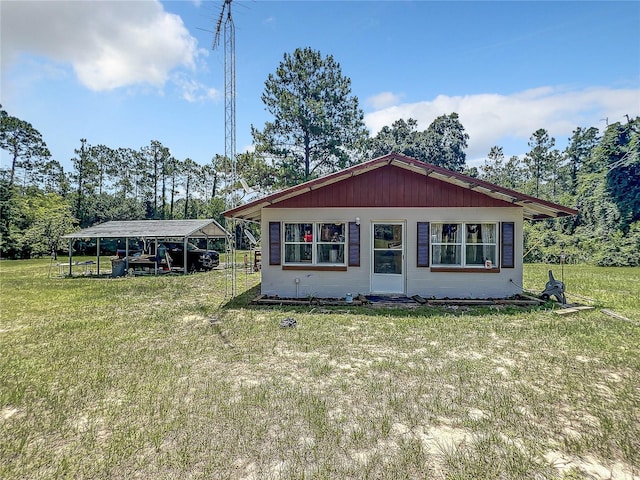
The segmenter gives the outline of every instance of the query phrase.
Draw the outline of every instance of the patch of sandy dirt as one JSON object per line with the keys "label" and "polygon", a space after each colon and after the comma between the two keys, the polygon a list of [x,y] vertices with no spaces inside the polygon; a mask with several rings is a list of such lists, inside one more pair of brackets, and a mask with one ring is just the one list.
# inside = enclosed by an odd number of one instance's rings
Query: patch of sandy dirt
{"label": "patch of sandy dirt", "polygon": [[583,457],[576,457],[557,451],[549,451],[544,454],[544,458],[555,468],[559,471],[560,475],[568,474],[571,472],[577,472],[583,475],[587,478],[598,480],[640,480],[640,475],[634,475],[630,467],[620,462],[614,462],[604,465],[597,459],[591,455],[587,455]]}
{"label": "patch of sandy dirt", "polygon": [[0,409],[0,418],[4,421],[9,419],[15,416],[20,416],[21,411],[17,408],[11,406],[7,406]]}

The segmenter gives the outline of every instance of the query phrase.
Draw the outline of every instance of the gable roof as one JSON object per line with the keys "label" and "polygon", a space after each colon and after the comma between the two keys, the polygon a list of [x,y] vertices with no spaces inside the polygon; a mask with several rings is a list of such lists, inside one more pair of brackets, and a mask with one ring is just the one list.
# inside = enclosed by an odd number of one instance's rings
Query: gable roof
{"label": "gable roof", "polygon": [[126,221],[111,221],[96,225],[62,237],[64,238],[152,238],[225,237],[229,234],[214,219],[198,220],[148,220]]}
{"label": "gable roof", "polygon": [[[332,174],[279,191],[224,212],[225,217],[260,221],[262,208],[276,207],[283,208],[310,208],[357,206],[383,207],[400,206],[444,207],[449,206],[467,206],[486,207],[490,206],[513,207],[522,207],[525,219],[541,219],[577,215],[577,210],[563,206],[527,195],[475,178],[402,155],[393,153],[348,168]],[[355,182],[359,179],[371,179],[371,173],[379,169],[385,169],[381,173],[385,177],[400,168],[405,173],[413,173],[413,185],[418,178],[418,188],[422,191],[415,195],[402,188],[401,196],[387,197],[383,203],[368,202],[365,206],[360,198],[360,204],[349,203],[348,194],[336,195],[339,191],[335,190],[337,184],[345,185],[350,182]],[[428,191],[440,188],[439,192],[459,190],[455,200],[444,199],[441,195],[429,195]],[[390,186],[383,184],[371,185],[368,190],[376,195],[381,191],[388,191]],[[327,194],[319,195],[324,190]]]}

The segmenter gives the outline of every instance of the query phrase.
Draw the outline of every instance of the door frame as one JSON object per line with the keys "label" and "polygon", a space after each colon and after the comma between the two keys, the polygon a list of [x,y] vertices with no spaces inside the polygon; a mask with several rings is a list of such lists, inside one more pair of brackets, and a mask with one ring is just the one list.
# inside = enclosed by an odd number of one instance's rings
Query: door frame
{"label": "door frame", "polygon": [[[407,271],[406,255],[407,245],[407,235],[406,220],[371,220],[370,245],[369,253],[370,257],[370,291],[373,294],[390,295],[406,295]],[[375,264],[375,225],[397,225],[401,226],[402,243],[401,254],[401,262],[402,272],[399,274],[383,274],[374,272]],[[385,289],[380,286],[384,284],[385,276],[388,283],[389,287]]]}

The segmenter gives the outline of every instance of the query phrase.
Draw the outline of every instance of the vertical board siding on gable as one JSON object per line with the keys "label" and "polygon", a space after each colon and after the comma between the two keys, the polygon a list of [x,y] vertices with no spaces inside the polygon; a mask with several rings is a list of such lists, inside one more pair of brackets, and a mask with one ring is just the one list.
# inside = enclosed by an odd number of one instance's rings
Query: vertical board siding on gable
{"label": "vertical board siding on gable", "polygon": [[347,186],[347,188],[343,189],[346,191],[345,196],[345,205],[354,203],[353,202],[354,196],[354,184],[352,184]]}
{"label": "vertical board siding on gable", "polygon": [[510,203],[487,196],[479,192],[447,183],[434,178],[421,175],[393,166],[387,166],[342,180],[342,181],[312,190],[265,208],[286,208],[365,207],[514,207]]}
{"label": "vertical board siding on gable", "polygon": [[269,222],[269,265],[281,265],[281,222]]}

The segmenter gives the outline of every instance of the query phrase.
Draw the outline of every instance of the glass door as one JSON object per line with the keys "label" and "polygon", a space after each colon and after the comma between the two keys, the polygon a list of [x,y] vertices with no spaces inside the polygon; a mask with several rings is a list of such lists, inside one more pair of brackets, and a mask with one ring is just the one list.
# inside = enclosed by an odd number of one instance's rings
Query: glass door
{"label": "glass door", "polygon": [[388,222],[384,223],[374,223],[372,230],[372,256],[371,293],[398,294],[404,294],[405,290],[404,245],[404,223],[400,222]]}

